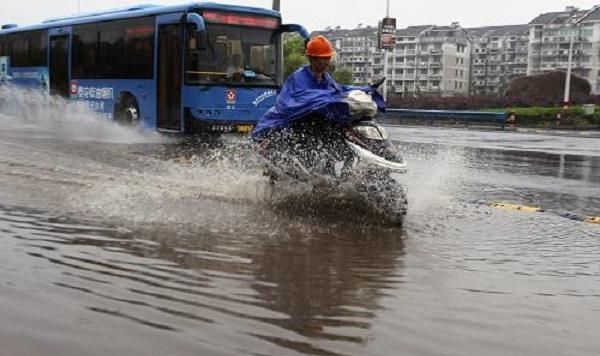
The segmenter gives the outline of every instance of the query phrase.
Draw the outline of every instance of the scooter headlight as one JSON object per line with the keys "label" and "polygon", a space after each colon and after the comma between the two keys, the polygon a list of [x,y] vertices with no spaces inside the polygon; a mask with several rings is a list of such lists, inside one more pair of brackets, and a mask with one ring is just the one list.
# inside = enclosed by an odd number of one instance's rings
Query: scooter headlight
{"label": "scooter headlight", "polygon": [[381,126],[378,125],[377,128],[381,135],[384,141],[389,139],[389,134],[385,128]]}
{"label": "scooter headlight", "polygon": [[367,139],[378,140],[383,140],[383,138],[381,134],[377,128],[373,126],[357,126],[353,128],[357,133]]}
{"label": "scooter headlight", "polygon": [[363,125],[365,126],[357,126],[353,129],[360,135],[366,138],[366,139],[377,140],[383,141],[388,139],[389,135],[383,127],[377,126]]}

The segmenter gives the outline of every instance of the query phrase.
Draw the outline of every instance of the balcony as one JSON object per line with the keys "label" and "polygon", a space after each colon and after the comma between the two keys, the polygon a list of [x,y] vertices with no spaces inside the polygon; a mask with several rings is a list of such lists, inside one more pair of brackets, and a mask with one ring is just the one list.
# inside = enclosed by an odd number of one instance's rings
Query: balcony
{"label": "balcony", "polygon": [[424,37],[426,38],[421,38],[420,41],[422,43],[442,43],[446,42],[447,38],[445,37]]}
{"label": "balcony", "polygon": [[441,54],[442,50],[441,52],[441,49],[431,49],[430,48],[429,53],[434,54]]}
{"label": "balcony", "polygon": [[429,62],[429,67],[432,68],[440,68],[442,66],[441,62]]}

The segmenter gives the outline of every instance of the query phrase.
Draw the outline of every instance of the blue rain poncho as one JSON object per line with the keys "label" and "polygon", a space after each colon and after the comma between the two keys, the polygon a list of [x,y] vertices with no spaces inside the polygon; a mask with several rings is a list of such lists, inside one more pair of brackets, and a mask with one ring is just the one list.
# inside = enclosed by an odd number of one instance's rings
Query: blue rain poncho
{"label": "blue rain poncho", "polygon": [[258,122],[252,134],[253,139],[260,140],[273,131],[289,127],[294,122],[310,114],[317,114],[338,123],[348,123],[351,119],[350,108],[344,99],[351,90],[362,90],[372,95],[380,111],[384,111],[385,107],[383,99],[377,91],[370,87],[357,87],[340,85],[333,79],[329,73],[325,73],[323,81],[318,81],[310,70],[308,66],[303,66],[291,75],[284,84],[274,106],[268,110]]}

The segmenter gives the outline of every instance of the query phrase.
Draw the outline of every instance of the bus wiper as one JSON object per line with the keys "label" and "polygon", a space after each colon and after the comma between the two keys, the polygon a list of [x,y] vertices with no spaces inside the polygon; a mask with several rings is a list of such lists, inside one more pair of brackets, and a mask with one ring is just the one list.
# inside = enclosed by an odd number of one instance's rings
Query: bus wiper
{"label": "bus wiper", "polygon": [[243,73],[245,77],[255,77],[256,74],[264,75],[265,76],[272,80],[276,80],[276,74],[272,73],[267,73],[257,68],[247,67],[245,68],[244,69],[244,73]]}

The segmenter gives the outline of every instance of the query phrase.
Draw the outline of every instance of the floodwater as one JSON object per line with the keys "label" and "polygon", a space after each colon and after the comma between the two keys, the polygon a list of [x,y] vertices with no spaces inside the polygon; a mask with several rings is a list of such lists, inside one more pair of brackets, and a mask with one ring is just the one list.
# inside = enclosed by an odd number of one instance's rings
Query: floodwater
{"label": "floodwater", "polygon": [[[429,128],[389,128],[412,170],[404,179],[409,191],[409,212],[404,229],[383,228],[367,215],[361,202],[311,195],[311,191],[298,186],[285,197],[273,198],[246,145],[231,142],[217,149],[126,129],[94,117],[82,109],[60,104],[53,109],[0,114],[0,334],[0,355],[538,355],[591,355],[600,353],[600,226],[567,217],[600,216],[600,138]],[[547,212],[531,213],[490,208],[496,202],[542,206]]]}

